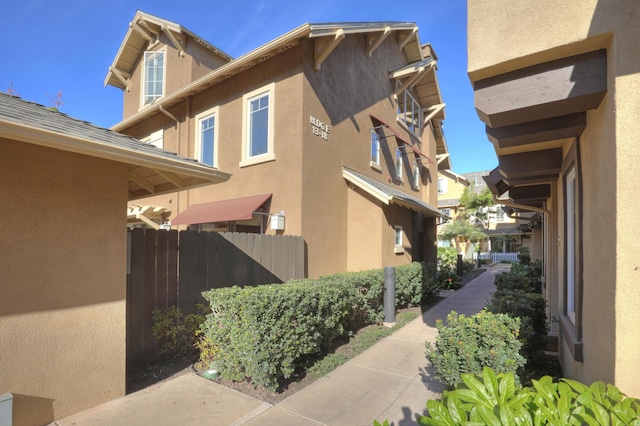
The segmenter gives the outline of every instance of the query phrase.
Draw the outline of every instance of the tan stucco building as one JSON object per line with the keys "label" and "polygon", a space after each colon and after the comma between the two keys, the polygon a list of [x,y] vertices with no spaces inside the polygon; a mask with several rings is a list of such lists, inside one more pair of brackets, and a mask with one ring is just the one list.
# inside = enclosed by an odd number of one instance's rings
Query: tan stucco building
{"label": "tan stucco building", "polygon": [[561,2],[552,1],[468,0],[468,71],[475,90],[475,105],[480,117],[487,125],[487,135],[495,147],[500,163],[488,181],[497,195],[507,191],[515,209],[539,212],[543,218],[543,255],[545,262],[545,295],[548,301],[552,332],[559,337],[559,352],[564,375],[588,383],[597,380],[613,383],[631,396],[640,397],[640,320],[638,282],[640,275],[637,235],[633,230],[640,206],[637,195],[640,129],[638,94],[640,90],[640,5],[636,0]]}
{"label": "tan stucco building", "polygon": [[415,23],[395,22],[328,24],[305,24],[238,58],[233,58],[180,25],[142,12],[136,14],[104,82],[124,90],[123,120],[112,128],[230,172],[234,178],[220,185],[147,198],[140,203],[158,208],[174,228],[302,235],[307,245],[308,276],[397,265],[416,260],[435,261],[437,203],[436,182],[438,169],[451,168],[442,129],[444,109],[436,77],[437,58],[430,45],[421,43]]}
{"label": "tan stucco building", "polygon": [[0,204],[0,215],[3,219],[0,267],[1,293],[0,304],[0,394],[11,393],[13,426],[45,424],[125,394],[126,274],[127,239],[125,207],[128,201],[138,197],[143,183],[145,190],[160,193],[177,188],[176,184],[164,176],[171,176],[185,187],[226,181],[230,175],[106,129],[99,128],[49,109],[6,94],[0,94],[0,189],[4,202]]}

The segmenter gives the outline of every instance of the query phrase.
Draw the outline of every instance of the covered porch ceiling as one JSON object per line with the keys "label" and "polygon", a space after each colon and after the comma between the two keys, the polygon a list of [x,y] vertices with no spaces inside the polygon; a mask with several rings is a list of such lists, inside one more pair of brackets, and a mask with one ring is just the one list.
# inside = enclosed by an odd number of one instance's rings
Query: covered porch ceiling
{"label": "covered porch ceiling", "polygon": [[508,192],[511,201],[526,207],[542,208],[551,194],[550,184],[558,179],[563,159],[563,149],[582,134],[587,124],[587,111],[598,108],[607,92],[607,56],[605,48],[530,66],[525,68],[486,78],[473,83],[475,108],[481,120],[485,123],[488,138],[493,144],[500,164],[485,180],[493,194],[498,197]]}

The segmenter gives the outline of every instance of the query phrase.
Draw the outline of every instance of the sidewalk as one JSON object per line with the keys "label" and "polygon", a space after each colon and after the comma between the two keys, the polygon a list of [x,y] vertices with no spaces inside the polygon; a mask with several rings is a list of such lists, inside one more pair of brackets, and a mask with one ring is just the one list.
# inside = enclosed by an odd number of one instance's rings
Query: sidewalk
{"label": "sidewalk", "polygon": [[443,386],[433,379],[425,355],[425,341],[434,341],[437,332],[435,325],[437,319],[444,319],[451,310],[470,316],[481,310],[494,289],[493,282],[495,274],[510,269],[509,264],[497,264],[459,290],[454,292],[413,321],[330,373],[290,397],[275,405],[258,400],[203,378],[188,370],[167,380],[140,391],[58,421],[54,424],[62,426],[103,424],[111,426],[126,425],[172,425],[177,424],[234,426],[279,425],[372,425],[374,420],[387,420],[394,426],[415,425],[415,413],[424,413],[426,400],[440,397]]}

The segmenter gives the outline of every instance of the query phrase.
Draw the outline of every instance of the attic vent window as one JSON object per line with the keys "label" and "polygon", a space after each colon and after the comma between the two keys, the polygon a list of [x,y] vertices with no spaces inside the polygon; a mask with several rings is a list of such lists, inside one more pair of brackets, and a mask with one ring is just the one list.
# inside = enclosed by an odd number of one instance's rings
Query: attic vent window
{"label": "attic vent window", "polygon": [[158,99],[163,96],[164,84],[164,51],[149,51],[144,53],[143,87],[143,97],[142,102],[143,106],[154,103]]}

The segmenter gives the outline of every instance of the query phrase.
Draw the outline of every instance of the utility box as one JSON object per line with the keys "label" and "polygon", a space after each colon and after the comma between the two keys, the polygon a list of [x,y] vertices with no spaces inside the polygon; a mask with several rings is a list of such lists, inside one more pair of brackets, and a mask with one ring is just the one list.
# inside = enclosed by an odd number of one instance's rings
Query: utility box
{"label": "utility box", "polygon": [[0,394],[0,426],[12,426],[12,417],[13,399],[13,395],[10,393]]}

